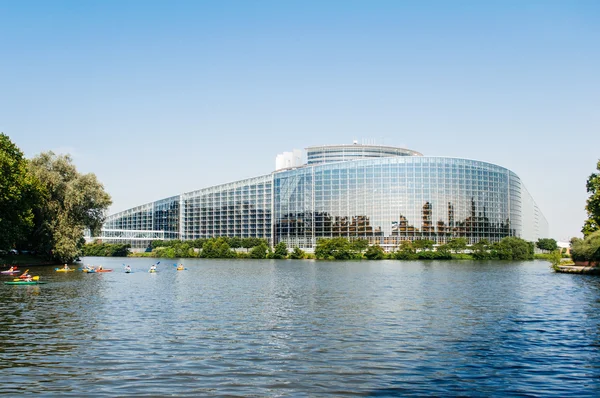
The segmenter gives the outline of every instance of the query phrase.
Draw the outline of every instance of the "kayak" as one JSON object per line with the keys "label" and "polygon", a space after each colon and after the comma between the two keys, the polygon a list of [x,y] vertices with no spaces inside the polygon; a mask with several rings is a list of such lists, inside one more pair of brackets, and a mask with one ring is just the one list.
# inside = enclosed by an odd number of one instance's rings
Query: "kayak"
{"label": "kayak", "polygon": [[151,273],[155,273],[158,271],[154,270],[150,270],[147,272]]}
{"label": "kayak", "polygon": [[70,272],[75,270],[76,269],[72,269],[68,268],[70,269],[59,268],[55,268],[56,272]]}
{"label": "kayak", "polygon": [[96,269],[85,269],[85,268],[81,271],[88,273],[95,273],[108,272],[112,272],[112,269],[104,269],[100,270]]}
{"label": "kayak", "polygon": [[4,274],[13,275],[11,274],[16,274],[22,272],[19,270],[15,270],[11,271],[5,270],[7,271],[0,271],[0,273]]}
{"label": "kayak", "polygon": [[44,284],[48,282],[38,281],[7,281],[3,283],[9,285],[31,285]]}
{"label": "kayak", "polygon": [[125,271],[125,273],[132,273],[132,271]]}

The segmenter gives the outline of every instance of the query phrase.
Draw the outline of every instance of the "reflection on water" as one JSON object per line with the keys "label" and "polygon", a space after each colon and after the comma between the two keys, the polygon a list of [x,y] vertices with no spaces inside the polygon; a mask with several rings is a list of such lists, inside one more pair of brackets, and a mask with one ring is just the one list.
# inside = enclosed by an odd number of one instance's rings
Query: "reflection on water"
{"label": "reflection on water", "polygon": [[47,394],[82,396],[157,395],[196,396],[231,395],[239,396],[308,395],[490,395],[599,396],[599,336],[600,278],[553,274],[545,262],[515,263],[430,262],[353,262],[182,260],[188,271],[176,271],[170,260],[163,260],[157,274],[148,274],[149,259],[126,259],[135,272],[125,275],[121,259],[86,259],[86,263],[102,264],[115,272],[102,274],[56,273],[51,267],[30,270],[50,283],[38,286],[0,286],[0,368],[4,377],[1,393],[43,392]]}

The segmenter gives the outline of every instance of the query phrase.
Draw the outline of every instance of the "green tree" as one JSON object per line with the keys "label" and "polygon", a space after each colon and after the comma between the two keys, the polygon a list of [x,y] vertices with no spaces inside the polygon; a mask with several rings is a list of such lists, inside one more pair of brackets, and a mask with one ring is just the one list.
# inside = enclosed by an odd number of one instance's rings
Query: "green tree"
{"label": "green tree", "polygon": [[382,246],[376,245],[370,245],[366,250],[364,256],[369,260],[380,260],[385,258],[385,254],[383,248],[380,247]]}
{"label": "green tree", "polygon": [[340,237],[329,239],[318,239],[315,249],[315,256],[317,259],[330,260],[346,260],[355,258],[359,258],[356,252],[352,250],[350,242],[346,238]]}
{"label": "green tree", "polygon": [[600,230],[590,234],[583,239],[575,238],[571,239],[571,256],[574,261],[587,261],[600,262]]}
{"label": "green tree", "polygon": [[416,249],[411,241],[406,240],[401,242],[399,246],[399,250],[394,253],[394,257],[399,260],[412,260],[416,259]]}
{"label": "green tree", "polygon": [[466,238],[460,237],[462,238],[458,238],[452,239],[447,242],[447,246],[450,251],[454,251],[454,253],[458,253],[466,249],[467,247],[467,243],[468,243]]}
{"label": "green tree", "polygon": [[299,248],[297,247],[295,247],[293,251],[289,254],[290,259],[303,259],[305,256],[305,252]]}
{"label": "green tree", "polygon": [[414,241],[413,242],[413,247],[418,250],[429,250],[433,248],[435,243],[434,241],[426,239],[418,239]]}
{"label": "green tree", "polygon": [[500,242],[496,243],[492,246],[493,256],[501,260],[532,260],[534,257],[533,243],[529,242],[517,237],[505,237]]}
{"label": "green tree", "polygon": [[283,259],[287,258],[288,254],[287,246],[285,242],[279,242],[275,247],[273,252],[272,253],[269,258],[276,259]]}
{"label": "green tree", "polygon": [[540,238],[536,243],[536,247],[540,249],[541,250],[550,251],[550,252],[558,249],[557,243],[556,240],[549,238]]}
{"label": "green tree", "polygon": [[352,240],[350,243],[350,250],[351,250],[357,253],[361,253],[366,250],[369,246],[369,242],[365,239],[355,239],[357,240]]}
{"label": "green tree", "polygon": [[80,252],[82,246],[83,230],[88,227],[93,233],[97,232],[103,223],[105,212],[112,202],[110,197],[104,190],[103,186],[92,173],[84,174],[78,173],[69,155],[56,155],[52,152],[48,152],[38,155],[29,162],[29,171],[39,183],[41,195],[39,204],[34,210],[34,229],[29,240],[34,244],[37,251],[59,262],[71,262],[76,259]]}
{"label": "green tree", "polygon": [[235,251],[232,251],[226,239],[220,237],[218,238],[212,238],[205,241],[201,252],[199,257],[206,258],[232,258],[236,257]]}
{"label": "green tree", "polygon": [[487,260],[492,258],[490,251],[489,253],[490,247],[490,243],[487,239],[482,239],[478,243],[471,245],[472,255],[475,260]]}
{"label": "green tree", "polygon": [[262,243],[262,244],[253,247],[250,251],[250,257],[256,259],[262,259],[266,258],[268,247],[266,244]]}
{"label": "green tree", "polygon": [[596,231],[600,230],[600,159],[596,166],[598,173],[592,173],[586,183],[586,187],[587,191],[590,195],[587,200],[585,207],[588,215],[588,219],[585,222],[582,230],[584,237]]}
{"label": "green tree", "polygon": [[37,187],[27,169],[27,161],[17,146],[13,144],[9,137],[2,133],[0,137],[0,249],[12,249],[18,241],[22,241],[33,225],[33,211],[37,197]]}

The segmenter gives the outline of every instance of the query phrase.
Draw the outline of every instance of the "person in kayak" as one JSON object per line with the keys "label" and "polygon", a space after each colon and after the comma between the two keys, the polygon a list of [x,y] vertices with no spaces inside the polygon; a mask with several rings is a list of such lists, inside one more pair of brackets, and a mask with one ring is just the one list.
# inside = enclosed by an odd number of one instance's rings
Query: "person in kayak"
{"label": "person in kayak", "polygon": [[177,270],[184,270],[184,268],[182,264],[181,264],[177,266]]}
{"label": "person in kayak", "polygon": [[103,269],[102,265],[99,265],[97,269],[97,271],[99,271],[103,270]]}
{"label": "person in kayak", "polygon": [[68,270],[70,269],[67,264],[64,264],[64,265],[63,269]]}
{"label": "person in kayak", "polygon": [[12,272],[17,270],[17,268],[13,266],[12,266],[6,271],[8,272]]}
{"label": "person in kayak", "polygon": [[125,268],[125,272],[128,273],[132,272],[131,271],[131,269],[130,265],[127,265]]}
{"label": "person in kayak", "polygon": [[30,274],[26,271],[25,273],[20,276],[19,275],[19,279],[21,279],[27,281],[31,281],[31,277],[32,278]]}
{"label": "person in kayak", "polygon": [[156,266],[154,263],[150,268],[150,272],[156,272]]}

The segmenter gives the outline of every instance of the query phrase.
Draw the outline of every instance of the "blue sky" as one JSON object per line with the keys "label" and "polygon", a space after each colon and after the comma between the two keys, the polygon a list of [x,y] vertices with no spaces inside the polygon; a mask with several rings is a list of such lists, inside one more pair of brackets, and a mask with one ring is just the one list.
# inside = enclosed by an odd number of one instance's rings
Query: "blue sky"
{"label": "blue sky", "polygon": [[600,158],[600,2],[594,1],[168,1],[0,1],[0,128],[30,157],[48,150],[71,154],[80,172],[95,172],[113,199],[112,212],[195,189],[272,172],[277,153],[313,145],[361,142],[403,146],[434,156],[464,157],[492,162],[517,172],[548,219],[552,237],[563,240],[579,235],[585,216],[585,182]]}

